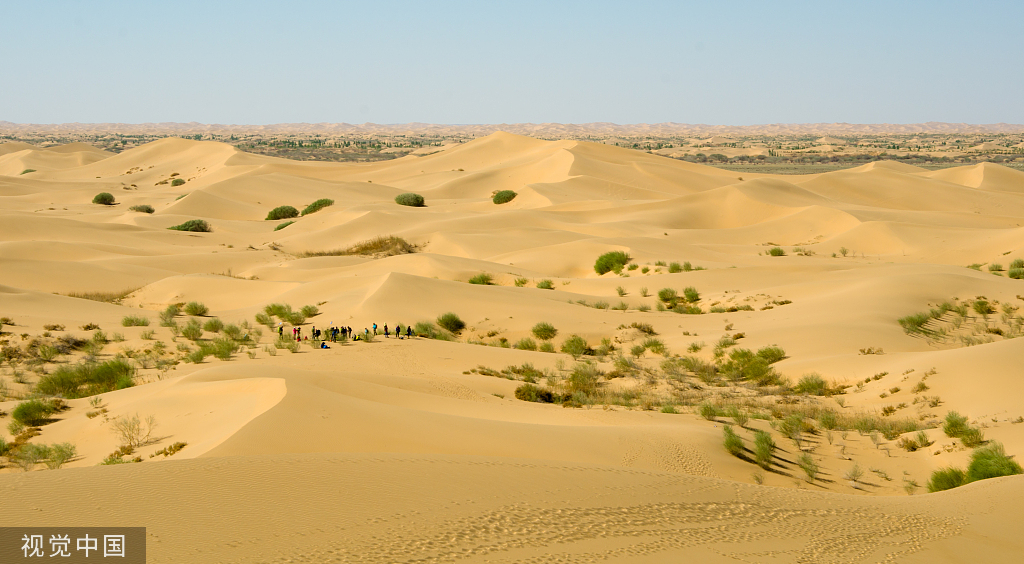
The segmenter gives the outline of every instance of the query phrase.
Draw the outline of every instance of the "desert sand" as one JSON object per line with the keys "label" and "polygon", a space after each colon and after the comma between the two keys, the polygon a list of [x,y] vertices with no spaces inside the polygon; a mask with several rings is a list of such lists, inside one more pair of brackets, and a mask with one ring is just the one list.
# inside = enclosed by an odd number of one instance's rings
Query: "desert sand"
{"label": "desert sand", "polygon": [[[933,470],[967,464],[972,450],[939,428],[948,411],[957,411],[1011,455],[1024,453],[1024,342],[1021,335],[1024,280],[1013,278],[1012,261],[1024,258],[1024,173],[991,162],[936,171],[885,161],[825,174],[779,176],[730,171],[605,144],[574,140],[548,141],[499,132],[432,152],[368,164],[299,162],[246,153],[224,143],[167,138],[114,154],[81,143],[43,148],[21,143],[0,143],[0,314],[5,347],[25,351],[0,369],[0,437],[14,443],[11,413],[47,374],[91,356],[100,363],[120,356],[136,367],[135,386],[68,401],[29,443],[76,445],[76,456],[57,470],[0,463],[0,526],[147,526],[149,562],[919,562],[1016,561],[1024,551],[1019,529],[1024,476],[992,478],[934,494],[924,488]],[[384,339],[276,349],[276,328],[258,326],[255,318],[271,303],[317,307],[302,329],[416,324],[454,311],[467,326],[449,339]],[[665,369],[677,355],[714,363],[714,353],[773,346],[786,352],[772,367],[789,387],[707,379]],[[246,322],[247,340],[227,360],[184,361],[214,330],[193,342],[159,323],[165,307],[195,301],[210,308],[200,321]],[[782,419],[799,407],[916,425],[904,435],[827,428],[812,416],[797,441],[780,431]],[[529,364],[544,375],[536,385],[570,396],[573,368],[588,362],[602,373],[593,391],[555,404],[516,400],[522,374],[502,369]],[[158,422],[152,439],[128,456],[142,462],[100,466],[120,444],[111,422],[135,414]],[[555,350],[572,334],[583,337],[593,349],[581,357],[516,348],[539,321],[556,326]],[[111,341],[42,361],[30,346],[68,335],[90,340],[99,330]],[[399,236],[415,248],[409,253],[343,254],[333,252],[382,236]],[[779,446],[769,470],[752,461],[754,431],[768,432]],[[276,206],[303,207],[325,197],[334,204],[286,222],[264,218]],[[943,304],[965,305],[967,313],[941,312],[913,331],[897,321]],[[699,290],[690,315],[658,297],[659,289]],[[594,260],[610,250],[627,252],[632,266],[598,275]],[[789,388],[815,372],[832,388],[825,396],[794,392]],[[747,451],[738,458],[722,447],[725,425],[737,431]],[[395,197],[410,191],[424,196],[426,207],[398,206]],[[193,218],[208,222],[211,232],[168,230]],[[930,444],[909,452],[897,444],[924,431]],[[796,462],[805,455],[820,469],[810,479]],[[633,355],[631,349],[652,336],[663,344]],[[741,426],[724,410],[738,406],[750,416]],[[172,456],[149,456],[177,442],[188,444]],[[149,326],[122,326],[125,316],[145,316]],[[508,204],[491,201],[500,189],[517,192]],[[114,195],[114,206],[91,203],[101,191]],[[466,283],[485,272],[493,284]],[[979,299],[992,306],[991,313],[975,312]],[[702,418],[699,403],[721,411]]]}

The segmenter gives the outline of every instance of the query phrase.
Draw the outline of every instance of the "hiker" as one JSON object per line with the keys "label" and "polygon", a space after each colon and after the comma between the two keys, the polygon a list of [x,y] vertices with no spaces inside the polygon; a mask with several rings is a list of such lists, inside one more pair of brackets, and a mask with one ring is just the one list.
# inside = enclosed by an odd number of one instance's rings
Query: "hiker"
{"label": "hiker", "polygon": [[282,338],[283,338],[283,323],[279,325],[278,329],[279,337]]}
{"label": "hiker", "polygon": [[375,335],[379,334],[377,332],[378,327],[376,323],[373,323],[372,327],[373,329],[374,335]]}
{"label": "hiker", "polygon": [[385,322],[384,327],[384,334],[386,338],[389,338],[389,329],[387,324]]}
{"label": "hiker", "polygon": [[407,325],[406,329],[407,335],[407,337],[411,339],[412,335],[413,335],[411,327]]}

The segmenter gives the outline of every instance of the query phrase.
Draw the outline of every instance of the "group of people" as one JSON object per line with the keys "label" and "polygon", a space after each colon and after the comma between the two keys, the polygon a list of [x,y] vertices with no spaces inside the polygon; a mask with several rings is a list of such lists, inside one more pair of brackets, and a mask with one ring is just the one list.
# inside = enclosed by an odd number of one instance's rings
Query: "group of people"
{"label": "group of people", "polygon": [[[311,330],[312,338],[321,342],[320,348],[324,349],[329,348],[326,342],[337,342],[339,337],[355,341],[366,340],[370,333],[371,328],[365,328],[362,335],[356,334],[350,326],[336,326],[332,326],[323,331],[313,326]],[[413,331],[411,326],[407,324],[404,328],[404,334],[402,324],[396,324],[393,334],[400,339],[413,337]],[[302,336],[302,326],[293,326],[292,331],[292,338],[298,341],[308,340],[309,336]],[[387,324],[383,324],[383,333],[384,337],[389,339],[392,333]],[[374,336],[379,335],[377,323],[372,323],[372,331]],[[284,328],[283,323],[278,326],[279,337],[284,338]]]}

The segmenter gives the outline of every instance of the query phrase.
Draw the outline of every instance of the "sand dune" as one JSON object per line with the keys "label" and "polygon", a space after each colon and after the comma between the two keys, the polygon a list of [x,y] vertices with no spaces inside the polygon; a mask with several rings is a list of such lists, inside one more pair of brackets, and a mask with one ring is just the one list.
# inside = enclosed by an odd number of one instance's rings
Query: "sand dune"
{"label": "sand dune", "polygon": [[[1024,174],[991,163],[932,171],[887,161],[808,177],[742,174],[621,148],[572,140],[546,141],[501,132],[385,162],[352,164],[296,162],[244,153],[229,145],[170,138],[112,155],[80,144],[43,149],[19,143],[0,144],[0,307],[6,362],[0,370],[0,412],[9,414],[46,374],[87,361],[122,359],[136,367],[135,386],[72,400],[29,443],[74,443],[79,454],[58,471],[20,471],[13,454],[0,460],[1,525],[132,523],[147,526],[151,562],[671,561],[732,562],[963,562],[982,552],[992,561],[1012,561],[1024,548],[1014,533],[1023,478],[1012,475],[923,496],[930,472],[951,465],[965,467],[972,451],[939,427],[947,412],[956,410],[1014,456],[1024,452],[1021,369],[1024,283],[1010,265],[1024,256]],[[262,327],[255,318],[271,303],[316,307],[300,328],[408,326],[454,311],[467,326],[450,340],[385,338],[290,351],[277,340],[278,320]],[[813,371],[843,392],[827,397],[724,377],[731,350],[784,348],[773,369],[791,385]],[[143,463],[97,466],[119,446],[110,420],[135,414],[156,418],[155,440],[135,449]],[[528,350],[545,342],[530,330],[540,321],[556,326],[555,351],[574,333],[591,345],[581,364],[567,353]],[[822,412],[912,426],[895,434],[824,427]],[[345,254],[352,245],[390,234],[405,239],[414,252]],[[96,340],[96,324],[107,340],[44,360],[38,349],[64,335]],[[754,465],[754,431],[769,433],[778,446],[769,472]],[[526,379],[564,398],[567,407],[515,399]],[[160,320],[165,307],[196,301],[210,308],[203,316],[177,315],[173,330]],[[596,257],[611,250],[629,253],[631,267],[598,275]],[[324,197],[334,204],[293,219],[265,220],[278,205],[302,209]],[[718,366],[717,377],[672,367],[680,355]],[[806,428],[795,442],[781,431],[788,415],[804,408]],[[750,419],[741,426],[724,411],[702,418],[700,403],[744,409]],[[721,446],[727,422],[740,434],[745,451],[734,457]],[[657,293],[688,288],[700,293],[687,310]],[[915,332],[897,320],[948,303]],[[573,387],[587,365],[603,373],[588,392]],[[921,429],[931,444],[910,452],[897,445]],[[405,191],[424,195],[426,207],[398,206],[394,198]],[[210,233],[168,230],[193,218],[209,222]],[[219,342],[231,346],[224,359],[193,356]],[[516,191],[515,199],[499,206],[490,199],[499,189]],[[188,445],[172,457],[150,456],[180,440]],[[205,329],[195,340],[181,333],[192,318]],[[809,481],[797,462],[805,455],[819,470]],[[112,193],[115,205],[91,204],[98,191]],[[126,316],[144,317],[149,325],[121,324]],[[13,442],[5,414],[0,437]],[[467,284],[482,273],[491,284]],[[848,478],[855,464],[867,476]]]}

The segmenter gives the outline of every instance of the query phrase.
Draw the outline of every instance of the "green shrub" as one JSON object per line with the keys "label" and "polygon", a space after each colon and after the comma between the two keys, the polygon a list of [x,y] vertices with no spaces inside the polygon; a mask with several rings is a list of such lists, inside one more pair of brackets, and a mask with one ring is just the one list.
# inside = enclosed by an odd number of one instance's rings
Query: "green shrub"
{"label": "green shrub", "polygon": [[828,390],[828,386],[825,380],[817,373],[810,373],[802,377],[794,388],[795,393],[802,393],[810,395],[822,396],[827,394]]}
{"label": "green shrub", "polygon": [[702,402],[699,407],[699,412],[702,417],[707,420],[712,421],[719,415],[718,409],[712,404],[708,402]]}
{"label": "green shrub", "polygon": [[1015,475],[1024,473],[1022,466],[1006,454],[1002,444],[997,442],[993,442],[988,445],[974,450],[971,457],[966,476],[968,482],[1004,476]]}
{"label": "green shrub", "polygon": [[25,169],[19,174],[21,175],[28,174],[26,173],[36,172],[36,169]]}
{"label": "green shrub", "polygon": [[204,323],[203,328],[204,330],[209,332],[216,333],[220,332],[224,327],[223,323],[220,319],[216,318],[211,318]]}
{"label": "green shrub", "polygon": [[113,195],[109,193],[105,192],[101,192],[93,198],[92,203],[96,204],[105,205],[115,205],[115,199]]}
{"label": "green shrub", "polygon": [[47,401],[36,399],[30,399],[19,404],[11,411],[11,416],[13,420],[25,426],[30,427],[42,425],[49,422],[49,416],[58,411],[60,405],[55,401]]}
{"label": "green shrub", "polygon": [[122,320],[121,324],[125,327],[138,326],[147,326],[151,323],[148,318],[143,316],[125,316]]}
{"label": "green shrub", "polygon": [[1017,258],[1019,259],[1014,259],[1010,264],[1010,268],[1013,269],[1024,269],[1024,259],[1023,259]]}
{"label": "green shrub", "polygon": [[274,231],[277,231],[296,223],[295,221],[287,221],[280,224],[275,227]]}
{"label": "green shrub", "polygon": [[733,456],[740,456],[743,452],[743,444],[742,440],[735,432],[731,426],[725,425],[723,429],[724,440],[723,441],[725,449]]}
{"label": "green shrub", "polygon": [[552,280],[548,279],[544,279],[539,281],[536,285],[537,288],[542,289],[546,289],[553,290],[554,286]]}
{"label": "green shrub", "polygon": [[970,427],[962,433],[959,437],[964,445],[969,448],[977,447],[985,442],[984,435],[981,429],[974,427]]}
{"label": "green shrub", "polygon": [[774,451],[776,447],[774,441],[769,433],[761,430],[755,432],[754,450],[755,456],[755,462],[761,467],[765,469],[770,469]]}
{"label": "green shrub", "polygon": [[961,415],[955,411],[948,412],[943,425],[943,431],[947,437],[955,438],[960,437],[968,431],[969,427],[967,417]]}
{"label": "green shrub", "polygon": [[186,325],[181,329],[182,336],[194,342],[201,338],[203,333],[202,327],[199,321],[195,319],[189,319]]}
{"label": "green shrub", "polygon": [[556,400],[554,394],[549,390],[530,383],[525,383],[516,388],[514,395],[516,399],[524,401],[543,403],[552,403]]}
{"label": "green shrub", "polygon": [[670,288],[664,288],[658,292],[658,297],[661,302],[668,303],[674,303],[678,301],[679,297],[677,293],[674,289]]}
{"label": "green shrub", "polygon": [[596,260],[594,268],[596,273],[602,275],[610,271],[619,272],[631,260],[628,254],[622,251],[612,251],[602,255]]}
{"label": "green shrub", "polygon": [[678,273],[683,271],[682,266],[677,262],[673,262],[669,264],[668,271],[670,273]]}
{"label": "green shrub", "polygon": [[91,396],[134,386],[135,368],[124,359],[115,359],[101,363],[83,363],[76,365],[60,366],[51,373],[42,376],[36,386],[36,390],[41,394],[72,399]]}
{"label": "green shrub", "polygon": [[557,328],[546,322],[539,322],[532,329],[532,334],[537,338],[543,341],[547,341],[554,338],[558,333]]}
{"label": "green shrub", "polygon": [[903,327],[905,333],[909,335],[915,333],[924,334],[928,331],[923,327],[931,318],[928,313],[919,313],[906,316],[898,319],[898,323]]}
{"label": "green shrub", "polygon": [[521,350],[537,351],[537,346],[536,342],[532,339],[527,337],[520,340],[514,345],[514,348]]}
{"label": "green shrub", "polygon": [[187,182],[183,179],[179,178],[176,178],[171,181],[171,186],[174,187],[180,186],[185,184]]}
{"label": "green shrub", "polygon": [[314,305],[304,305],[300,310],[301,314],[308,318],[316,316],[320,314],[318,307]]}
{"label": "green shrub", "polygon": [[298,217],[299,212],[295,207],[286,205],[284,206],[280,206],[273,209],[267,214],[266,220],[273,220],[288,219]]}
{"label": "green shrub", "polygon": [[482,285],[492,285],[493,279],[490,274],[485,273],[481,273],[471,278],[467,281],[471,284]]}
{"label": "green shrub", "polygon": [[824,429],[831,430],[838,428],[838,419],[836,413],[831,410],[822,410],[817,417],[819,423]]}
{"label": "green shrub", "polygon": [[148,205],[134,205],[129,208],[130,211],[151,214],[155,212],[155,210],[152,206]]}
{"label": "green shrub", "polygon": [[966,473],[961,469],[953,467],[948,467],[933,472],[927,485],[928,491],[932,493],[951,489],[967,484]]}
{"label": "green shrub", "polygon": [[758,350],[756,354],[770,364],[773,364],[786,358],[786,353],[781,347],[775,346],[767,346]]}
{"label": "green shrub", "polygon": [[1024,279],[1024,268],[1011,268],[1008,272],[1008,277],[1012,279]]}
{"label": "green shrub", "polygon": [[334,200],[330,199],[323,198],[315,201],[307,206],[301,213],[302,216],[317,212],[326,207],[328,207],[334,204]]}
{"label": "green shrub", "polygon": [[209,312],[209,308],[202,303],[195,301],[191,301],[184,306],[184,310],[186,314],[193,316],[206,316]]}
{"label": "green shrub", "polygon": [[186,361],[194,364],[198,364],[203,362],[205,358],[209,353],[208,349],[201,348],[196,350],[192,351],[185,355],[185,359]]}
{"label": "green shrub", "polygon": [[569,393],[573,395],[582,394],[589,397],[596,391],[599,379],[602,374],[594,364],[583,362],[575,365],[566,380],[566,385]]}
{"label": "green shrub", "polygon": [[492,200],[494,204],[503,204],[512,201],[517,195],[517,193],[511,190],[501,190],[494,194]]}
{"label": "green shrub", "polygon": [[438,340],[451,341],[452,337],[449,332],[439,329],[431,321],[420,321],[415,324],[413,328],[414,333],[418,336]]}
{"label": "green shrub", "polygon": [[49,469],[54,470],[59,469],[67,462],[75,458],[77,452],[76,447],[72,444],[66,442],[52,445],[48,449],[45,464]]}
{"label": "green shrub", "polygon": [[514,282],[515,287],[524,287],[529,281],[527,278],[521,277],[517,277]]}
{"label": "green shrub", "polygon": [[455,312],[449,312],[442,315],[437,318],[437,324],[446,330],[456,334],[462,331],[467,326]]}
{"label": "green shrub", "polygon": [[584,338],[578,335],[572,335],[564,341],[561,346],[561,352],[572,355],[574,359],[577,359],[588,351],[589,347],[588,343]]}
{"label": "green shrub", "polygon": [[807,483],[813,483],[819,471],[819,466],[808,453],[804,453],[797,459],[798,466],[805,472]]}
{"label": "green shrub", "polygon": [[695,303],[700,301],[700,295],[695,287],[690,286],[684,289],[683,295],[687,302],[691,303]]}
{"label": "green shrub", "polygon": [[395,197],[395,202],[400,205],[414,207],[422,207],[426,204],[423,196],[413,193],[403,193]]}
{"label": "green shrub", "polygon": [[785,256],[786,252],[780,247],[772,247],[768,252],[770,256],[776,257],[781,256]]}
{"label": "green shrub", "polygon": [[539,352],[550,353],[555,353],[556,351],[553,344],[549,341],[545,341],[540,344],[538,350]]}
{"label": "green shrub", "polygon": [[206,221],[198,219],[192,219],[175,226],[168,227],[168,229],[173,230],[193,232],[211,232],[211,227]]}

